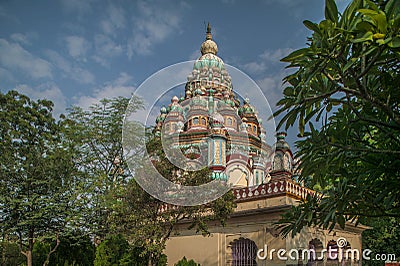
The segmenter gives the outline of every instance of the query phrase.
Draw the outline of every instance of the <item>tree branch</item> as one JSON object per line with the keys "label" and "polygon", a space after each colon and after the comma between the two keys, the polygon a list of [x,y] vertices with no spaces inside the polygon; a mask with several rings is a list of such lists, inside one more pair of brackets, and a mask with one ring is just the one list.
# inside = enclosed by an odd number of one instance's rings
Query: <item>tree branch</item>
{"label": "tree branch", "polygon": [[56,236],[56,244],[54,248],[52,250],[50,245],[50,250],[48,254],[47,255],[45,262],[44,261],[43,266],[47,266],[49,264],[50,260],[50,256],[55,252],[59,245],[60,243],[59,234],[57,231]]}

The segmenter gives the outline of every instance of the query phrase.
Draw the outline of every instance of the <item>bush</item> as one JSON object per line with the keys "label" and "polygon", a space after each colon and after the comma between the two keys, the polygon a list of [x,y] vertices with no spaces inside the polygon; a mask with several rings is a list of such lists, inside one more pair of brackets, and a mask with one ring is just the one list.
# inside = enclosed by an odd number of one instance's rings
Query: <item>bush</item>
{"label": "bush", "polygon": [[175,264],[175,266],[200,266],[200,264],[197,264],[192,258],[189,262],[186,258],[187,257],[183,257],[182,259]]}
{"label": "bush", "polygon": [[94,262],[94,266],[119,266],[122,261],[124,265],[130,265],[129,245],[127,241],[120,235],[113,235],[106,239],[98,246],[96,250],[96,254]]}

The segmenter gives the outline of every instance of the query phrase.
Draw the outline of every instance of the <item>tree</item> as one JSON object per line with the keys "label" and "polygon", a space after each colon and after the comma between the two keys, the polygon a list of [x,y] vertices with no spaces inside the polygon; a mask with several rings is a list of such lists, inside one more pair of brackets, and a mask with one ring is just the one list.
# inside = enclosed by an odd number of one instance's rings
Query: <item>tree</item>
{"label": "tree", "polygon": [[[114,233],[119,233],[131,243],[136,251],[141,250],[140,256],[146,259],[150,265],[159,265],[166,242],[178,222],[184,219],[193,219],[192,227],[196,227],[203,232],[206,232],[206,221],[215,218],[226,218],[234,207],[232,194],[227,195],[223,198],[207,206],[191,207],[178,207],[173,211],[161,213],[160,209],[165,203],[150,196],[135,182],[128,168],[122,153],[122,134],[123,118],[126,112],[129,114],[138,110],[142,105],[140,98],[132,97],[130,106],[131,110],[126,110],[129,100],[125,98],[104,99],[98,104],[94,104],[87,112],[78,107],[71,108],[65,121],[69,126],[71,139],[73,139],[80,154],[78,167],[83,173],[87,184],[81,192],[79,196],[88,202],[82,205],[81,215],[87,229],[99,238],[98,245],[102,240],[112,238]],[[162,159],[158,162],[159,172],[176,182],[178,168],[169,163],[162,151],[160,139],[150,135],[148,147],[152,154]],[[193,185],[210,181],[209,170],[205,168],[203,171],[190,173],[187,181]],[[136,136],[132,136],[129,143],[130,155],[138,154],[138,160],[143,151],[137,143],[146,141]],[[146,170],[141,168],[140,159],[133,174],[146,174]],[[142,125],[133,123],[129,125],[132,132],[136,130],[143,130]],[[205,211],[212,211],[209,216],[204,216]],[[127,262],[130,258],[125,258]]]}
{"label": "tree", "polygon": [[1,264],[0,265],[4,266],[9,265],[22,265],[26,260],[26,256],[22,255],[17,244],[13,242],[10,242],[3,240],[0,247],[1,252],[2,256]]}
{"label": "tree", "polygon": [[[83,266],[92,266],[94,261],[95,255],[95,248],[92,240],[85,234],[81,231],[77,229],[69,232],[60,237],[60,243],[59,247],[55,253],[51,256],[49,265],[57,265],[62,266],[66,265]],[[48,245],[53,245],[53,243],[48,243]]]}
{"label": "tree", "polygon": [[79,159],[75,160],[76,167],[81,174],[80,179],[81,180],[80,195],[81,202],[79,207],[80,225],[84,227],[86,232],[96,236],[99,242],[106,237],[109,232],[109,216],[114,203],[113,192],[126,183],[130,175],[122,154],[122,132],[123,118],[126,112],[134,112],[141,107],[141,100],[136,97],[132,98],[131,110],[127,110],[129,99],[127,98],[119,97],[111,99],[104,99],[97,103],[90,106],[89,110],[84,110],[77,106],[70,108],[67,116],[64,121],[65,125],[67,138],[70,140]]}
{"label": "tree", "polygon": [[[197,206],[178,206],[166,204],[150,195],[146,192],[132,178],[127,186],[123,188],[117,196],[119,200],[114,206],[112,218],[114,230],[120,232],[126,236],[129,242],[142,249],[143,249],[142,256],[147,257],[149,266],[154,266],[158,265],[167,241],[177,228],[177,225],[183,221],[189,221],[189,229],[194,229],[205,236],[209,235],[207,222],[214,221],[220,221],[223,226],[226,220],[235,207],[233,193],[227,193],[222,197],[210,203]],[[193,186],[211,182],[211,172],[207,167],[201,170],[195,171],[184,171],[171,163],[166,156],[163,150],[160,137],[150,134],[147,144],[147,150],[152,158],[157,158],[153,162],[159,173],[169,180],[182,185],[189,185]],[[136,175],[146,175],[148,171],[144,168],[140,168],[140,164],[138,161],[138,166],[135,172]]]}
{"label": "tree", "polygon": [[32,266],[32,254],[35,242],[39,242],[49,238],[54,239],[56,243],[47,250],[47,259],[44,265],[47,265],[50,255],[55,252],[59,244],[59,236],[68,224],[70,220],[74,215],[72,207],[75,199],[74,188],[74,167],[71,154],[63,141],[61,127],[52,116],[52,102],[45,100],[34,101],[15,91],[10,91],[5,94],[0,94],[0,152],[1,156],[0,175],[0,214],[1,232],[8,240],[17,242],[21,253],[25,255],[28,266]]}
{"label": "tree", "polygon": [[326,0],[325,19],[319,23],[304,21],[304,25],[313,32],[307,47],[294,51],[281,61],[290,63],[288,68],[296,68],[295,72],[284,79],[287,85],[283,92],[284,96],[278,103],[280,107],[275,116],[284,114],[278,126],[286,125],[286,129],[298,122],[300,140],[295,143],[298,149],[297,156],[300,162],[301,178],[312,187],[320,187],[321,194],[309,198],[286,214],[281,221],[284,234],[299,232],[302,227],[316,225],[331,229],[337,224],[344,228],[346,221],[365,222],[372,217],[400,217],[399,192],[400,174],[400,93],[398,86],[400,79],[400,2],[395,0],[384,1],[354,0],[346,7],[343,14],[339,14],[335,2],[331,0]]}
{"label": "tree", "polygon": [[128,242],[124,239],[122,235],[118,234],[116,235],[112,235],[108,237],[97,247],[96,252],[96,256],[94,262],[94,266],[117,266],[121,265],[122,260],[129,263],[124,265],[130,265],[132,262],[132,258],[130,258],[129,250],[129,246]]}
{"label": "tree", "polygon": [[[369,248],[372,251],[371,258],[374,258],[376,254],[395,254],[396,258],[400,258],[400,219],[391,217],[390,218],[382,217],[370,221],[368,225],[374,227],[371,229],[363,232],[363,249]],[[372,261],[374,260],[368,262],[368,265],[382,265],[383,261]]]}

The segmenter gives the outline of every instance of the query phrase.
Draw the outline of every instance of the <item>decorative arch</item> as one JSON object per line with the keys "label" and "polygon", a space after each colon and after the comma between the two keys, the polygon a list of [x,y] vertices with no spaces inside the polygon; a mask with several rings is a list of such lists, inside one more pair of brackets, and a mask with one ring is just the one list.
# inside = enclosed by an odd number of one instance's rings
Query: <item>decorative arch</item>
{"label": "decorative arch", "polygon": [[310,251],[314,251],[314,253],[308,261],[319,261],[324,259],[322,257],[321,259],[321,254],[324,247],[322,242],[320,239],[316,238],[315,238],[309,241],[309,247],[308,247]]}
{"label": "decorative arch", "polygon": [[257,255],[257,250],[258,250],[257,246],[254,241],[251,240],[247,238],[240,237],[240,238],[235,240],[231,242],[232,256],[232,266],[257,266],[257,261],[256,263]]}
{"label": "decorative arch", "polygon": [[236,187],[247,187],[249,183],[250,172],[247,169],[245,165],[244,167],[241,163],[237,163],[233,162],[227,167],[228,181],[229,183],[236,184]]}
{"label": "decorative arch", "polygon": [[276,171],[282,170],[283,168],[283,156],[282,152],[278,151],[275,154],[274,158],[273,163],[272,169]]}
{"label": "decorative arch", "polygon": [[283,160],[284,168],[285,170],[292,171],[292,158],[289,152],[286,152],[284,156],[284,162]]}

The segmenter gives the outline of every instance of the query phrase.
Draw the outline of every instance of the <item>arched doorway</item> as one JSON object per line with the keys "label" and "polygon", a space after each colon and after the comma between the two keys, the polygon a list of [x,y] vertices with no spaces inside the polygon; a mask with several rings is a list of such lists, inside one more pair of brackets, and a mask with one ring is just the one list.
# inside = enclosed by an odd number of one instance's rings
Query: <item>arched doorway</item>
{"label": "arched doorway", "polygon": [[241,238],[234,240],[232,244],[232,266],[256,266],[257,264],[256,260],[257,256],[257,250],[258,250],[257,246],[254,241],[253,241],[249,239],[245,238]]}
{"label": "arched doorway", "polygon": [[308,262],[307,264],[308,266],[313,265],[317,265],[316,261],[322,261],[323,259],[321,252],[322,254],[323,245],[322,241],[317,238],[315,238],[311,240],[310,239],[308,248],[309,250],[309,257],[307,258]]}
{"label": "arched doorway", "polygon": [[327,246],[327,260],[330,261],[334,260],[338,260],[338,252],[339,248],[336,241],[332,239],[333,240],[328,241]]}

